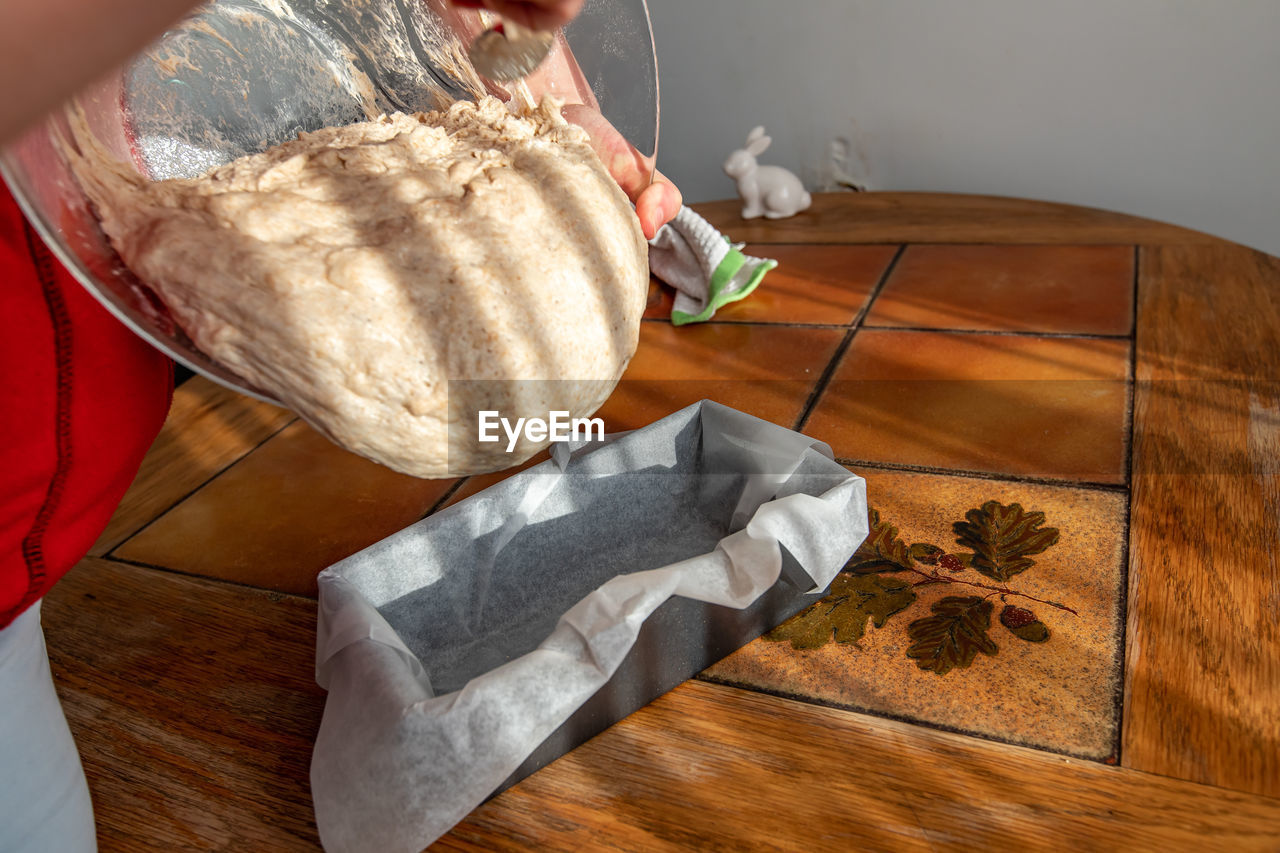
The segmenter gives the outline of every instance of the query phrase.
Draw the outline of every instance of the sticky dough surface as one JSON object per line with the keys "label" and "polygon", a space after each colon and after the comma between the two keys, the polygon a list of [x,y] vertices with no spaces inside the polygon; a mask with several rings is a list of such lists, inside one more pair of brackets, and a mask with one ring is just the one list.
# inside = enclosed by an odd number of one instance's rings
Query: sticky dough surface
{"label": "sticky dough surface", "polygon": [[[607,398],[634,351],[648,284],[647,246],[629,203],[590,148],[584,131],[565,122],[551,101],[520,117],[493,98],[430,114],[402,115],[304,134],[297,140],[233,162],[197,179],[148,182],[120,164],[104,163],[81,138],[73,164],[114,246],[137,276],[156,290],[196,345],[250,382],[274,394],[340,445],[403,472],[424,478],[500,469],[521,462],[546,443],[522,443],[512,455],[498,445],[474,445],[476,409],[493,408],[506,417],[545,416],[555,409],[586,417]],[[468,446],[448,447],[451,420]]]}

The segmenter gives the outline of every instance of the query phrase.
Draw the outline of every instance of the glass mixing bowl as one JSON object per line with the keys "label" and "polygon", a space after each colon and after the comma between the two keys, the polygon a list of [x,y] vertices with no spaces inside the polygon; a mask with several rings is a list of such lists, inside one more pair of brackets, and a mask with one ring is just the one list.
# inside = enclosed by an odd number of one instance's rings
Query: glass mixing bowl
{"label": "glass mixing bowl", "polygon": [[[113,154],[151,179],[198,176],[211,168],[325,126],[349,124],[383,112],[431,110],[487,91],[506,96],[506,91],[478,79],[465,56],[470,40],[486,26],[488,13],[453,8],[438,0],[217,0],[172,29],[122,71],[109,76],[75,99],[95,134]],[[65,116],[59,112],[0,153],[0,171],[40,235],[80,282],[131,329],[176,360],[221,384],[270,402],[276,401],[197,349],[169,315],[161,300],[126,268],[101,231],[85,197],[59,152],[57,137],[67,138]],[[572,73],[552,79],[540,72],[527,81],[534,97],[547,93],[596,108],[633,147],[651,176],[658,138],[658,77],[646,0],[587,0],[581,14],[560,35],[556,53]]]}

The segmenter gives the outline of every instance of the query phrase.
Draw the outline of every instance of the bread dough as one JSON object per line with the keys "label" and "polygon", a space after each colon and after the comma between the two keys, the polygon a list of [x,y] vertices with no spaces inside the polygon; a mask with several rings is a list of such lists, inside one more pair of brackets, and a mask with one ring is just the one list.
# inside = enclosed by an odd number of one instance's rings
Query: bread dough
{"label": "bread dough", "polygon": [[147,181],[122,164],[105,162],[79,132],[72,163],[111,241],[127,265],[159,295],[198,348],[279,399],[340,445],[397,470],[424,478],[500,470],[522,462],[547,443],[522,441],[510,455],[505,442],[477,444],[476,411],[491,408],[510,420],[568,410],[575,418],[591,415],[610,394],[635,349],[648,286],[647,244],[627,199],[591,149],[584,131],[567,123],[552,100],[520,116],[492,97],[427,114],[394,116],[300,135],[299,139],[227,164],[196,180]]}

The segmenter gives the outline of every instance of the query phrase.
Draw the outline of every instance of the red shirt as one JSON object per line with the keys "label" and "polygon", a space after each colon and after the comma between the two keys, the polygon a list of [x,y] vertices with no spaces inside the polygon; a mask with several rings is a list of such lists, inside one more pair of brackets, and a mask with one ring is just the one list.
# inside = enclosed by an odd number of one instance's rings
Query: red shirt
{"label": "red shirt", "polygon": [[136,473],[141,460],[163,422],[172,393],[172,362],[117,322],[57,261],[22,217],[7,188],[0,181],[0,629],[10,623],[85,555],[103,529]]}

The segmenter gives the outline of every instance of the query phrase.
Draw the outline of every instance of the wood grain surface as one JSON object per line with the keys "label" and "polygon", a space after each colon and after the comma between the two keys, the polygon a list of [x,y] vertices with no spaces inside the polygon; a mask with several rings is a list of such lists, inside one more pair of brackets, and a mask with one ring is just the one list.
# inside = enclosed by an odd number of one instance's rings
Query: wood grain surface
{"label": "wood grain surface", "polygon": [[[435,847],[444,850],[848,850],[1116,848],[1122,836],[1128,849],[1191,848],[1209,838],[1222,849],[1261,850],[1280,847],[1280,800],[1216,789],[702,682],[689,682],[476,811]],[[62,699],[83,754],[96,808],[103,851],[247,850],[287,851],[316,849],[307,773],[323,697],[312,678],[314,602],[90,558],[69,575],[45,603],[48,643]]]}
{"label": "wood grain surface", "polygon": [[1123,758],[1126,766],[1179,778],[1280,797],[1280,505],[1280,261],[1247,248],[1224,246],[1143,248],[1140,258],[1130,549],[1131,556]]}
{"label": "wood grain surface", "polygon": [[318,849],[308,778],[310,752],[323,704],[323,693],[314,682],[315,601],[89,558],[66,576],[45,599],[43,618],[52,667],[62,703],[82,755],[94,802],[100,850],[142,853],[206,850],[269,852]]}
{"label": "wood grain surface", "polygon": [[[689,682],[480,808],[436,845],[443,850],[828,850],[1003,849],[1280,850],[1280,418],[1280,261],[1194,232],[1117,214],[1039,202],[915,193],[819,195],[813,210],[793,220],[743,223],[733,202],[697,206],[734,239],[763,243],[1051,243],[1139,245],[1126,674],[1121,766],[1115,767],[702,682]],[[307,774],[324,695],[313,682],[315,601],[133,564],[104,556],[292,421],[293,416],[195,378],[178,390],[170,419],[95,552],[52,590],[43,613],[55,680],[86,762],[103,851],[297,851],[318,849]]]}
{"label": "wood grain surface", "polygon": [[1051,244],[1074,243],[1119,244],[1199,244],[1217,242],[1215,238],[1187,229],[1107,211],[1045,202],[982,196],[908,192],[818,193],[810,210],[789,219],[772,221],[764,219],[741,220],[741,203],[737,200],[695,204],[694,209],[734,240],[755,243],[964,243]]}
{"label": "wood grain surface", "polygon": [[1280,846],[1280,801],[1193,785],[1154,776],[716,685],[690,681],[477,811],[436,846],[443,850],[770,850],[837,851],[844,850],[1205,849],[1206,839],[1221,850],[1273,850]]}
{"label": "wood grain surface", "polygon": [[173,402],[164,426],[143,462],[138,474],[104,532],[89,553],[101,557],[191,492],[297,418],[288,410],[257,401],[197,376],[175,389]]}

